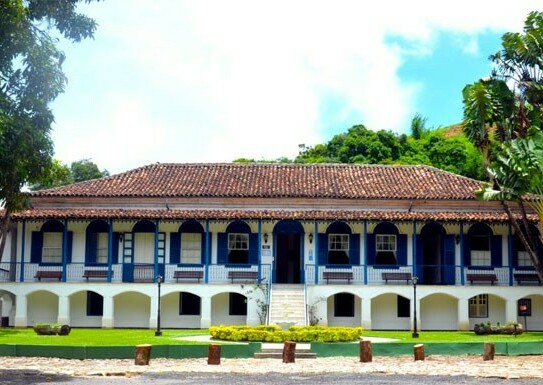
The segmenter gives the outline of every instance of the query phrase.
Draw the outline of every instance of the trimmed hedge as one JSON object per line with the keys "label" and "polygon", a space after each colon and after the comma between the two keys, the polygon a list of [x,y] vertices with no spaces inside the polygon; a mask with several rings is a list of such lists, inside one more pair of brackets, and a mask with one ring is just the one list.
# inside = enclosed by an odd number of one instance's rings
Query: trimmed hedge
{"label": "trimmed hedge", "polygon": [[230,341],[275,342],[280,343],[285,341],[304,342],[348,342],[360,339],[363,331],[362,327],[335,327],[313,326],[291,326],[288,330],[284,330],[277,325],[263,326],[237,326],[239,325],[227,326],[222,325],[218,326],[213,326],[209,328],[211,336],[216,339]]}

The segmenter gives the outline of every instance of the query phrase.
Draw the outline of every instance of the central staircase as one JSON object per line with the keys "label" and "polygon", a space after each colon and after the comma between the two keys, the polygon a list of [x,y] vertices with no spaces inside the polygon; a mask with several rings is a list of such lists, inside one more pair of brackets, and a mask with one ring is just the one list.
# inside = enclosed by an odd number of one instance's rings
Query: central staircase
{"label": "central staircase", "polygon": [[304,284],[272,284],[271,289],[269,323],[287,327],[292,324],[302,326],[306,325],[306,314],[305,295]]}

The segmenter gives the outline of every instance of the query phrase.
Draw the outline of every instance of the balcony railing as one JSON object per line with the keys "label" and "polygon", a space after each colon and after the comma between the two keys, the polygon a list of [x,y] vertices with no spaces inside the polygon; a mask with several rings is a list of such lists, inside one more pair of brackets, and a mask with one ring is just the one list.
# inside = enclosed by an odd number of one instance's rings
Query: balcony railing
{"label": "balcony railing", "polygon": [[[113,283],[124,282],[154,282],[157,275],[162,275],[164,283],[184,283],[188,282],[203,283],[259,282],[270,283],[272,278],[272,266],[268,264],[259,265],[224,265],[212,264],[207,266],[198,264],[190,265],[166,264],[114,264],[110,267],[106,265],[92,265],[81,263],[69,263],[64,271],[60,264],[46,264],[1,262],[0,267],[0,282],[38,282],[37,272],[47,272],[41,282],[56,281],[77,282],[108,282],[108,275]],[[495,267],[468,267],[440,265],[395,266],[385,265],[323,265],[305,264],[305,283],[310,284],[328,284],[338,284],[379,285],[410,284],[409,277],[418,276],[418,285],[489,285],[500,286],[541,285],[534,270],[525,268]],[[470,281],[476,275],[476,280]]]}

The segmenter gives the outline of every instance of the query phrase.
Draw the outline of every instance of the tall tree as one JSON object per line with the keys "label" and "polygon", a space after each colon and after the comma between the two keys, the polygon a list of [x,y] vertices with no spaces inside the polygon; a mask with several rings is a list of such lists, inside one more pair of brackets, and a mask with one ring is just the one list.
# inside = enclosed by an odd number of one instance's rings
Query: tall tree
{"label": "tall tree", "polygon": [[78,161],[72,162],[70,168],[72,178],[74,182],[79,182],[94,179],[100,178],[105,176],[109,176],[109,171],[105,170],[100,171],[97,165],[89,159],[83,159]]}
{"label": "tall tree", "polygon": [[95,21],[82,14],[77,12],[77,5],[83,0],[1,0],[0,5],[0,199],[3,209],[3,215],[0,221],[0,259],[3,254],[4,246],[10,226],[12,213],[26,206],[26,195],[20,191],[24,185],[38,182],[48,171],[52,164],[53,143],[49,134],[54,117],[49,105],[64,89],[66,79],[61,67],[66,55],[56,47],[58,40],[52,35],[57,31],[67,39],[74,42],[78,42],[85,38],[92,37],[96,27]]}

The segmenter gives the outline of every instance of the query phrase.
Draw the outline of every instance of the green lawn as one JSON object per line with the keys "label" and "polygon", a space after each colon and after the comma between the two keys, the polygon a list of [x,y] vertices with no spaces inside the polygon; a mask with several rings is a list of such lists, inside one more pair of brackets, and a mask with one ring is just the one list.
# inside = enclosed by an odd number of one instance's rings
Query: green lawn
{"label": "green lawn", "polygon": [[209,335],[208,329],[196,330],[163,330],[163,335],[159,337],[155,337],[155,331],[146,329],[83,329],[73,328],[68,336],[59,336],[55,335],[51,336],[37,335],[32,328],[24,329],[0,328],[0,344],[41,345],[59,345],[82,346],[134,346],[138,344],[166,345],[185,344],[191,344],[202,343],[183,340],[178,339],[181,337],[199,335]]}
{"label": "green lawn", "polygon": [[519,342],[538,341],[543,342],[543,332],[526,332],[521,335],[514,336],[512,335],[488,335],[478,336],[472,331],[453,331],[455,332],[423,331],[419,332],[419,338],[412,338],[412,331],[363,331],[363,337],[377,337],[398,339],[398,342],[407,342],[412,343],[421,342],[441,342],[446,343],[469,342]]}
{"label": "green lawn", "polygon": [[[171,329],[163,330],[163,336],[155,337],[155,330],[141,329],[86,329],[74,328],[68,336],[41,336],[36,334],[32,328],[22,329],[0,328],[0,344],[39,345],[101,346],[134,346],[138,344],[166,345],[189,344],[199,344],[203,342],[193,342],[180,339],[180,337],[202,335],[206,336],[210,334],[207,329],[187,330]],[[363,331],[363,337],[377,337],[397,339],[398,342],[415,343],[440,342],[447,343],[474,342],[521,342],[536,341],[543,342],[543,332],[527,332],[519,336],[501,335],[495,335],[477,336],[471,331],[445,332],[423,331],[419,333],[419,339],[413,339],[410,331]]]}

